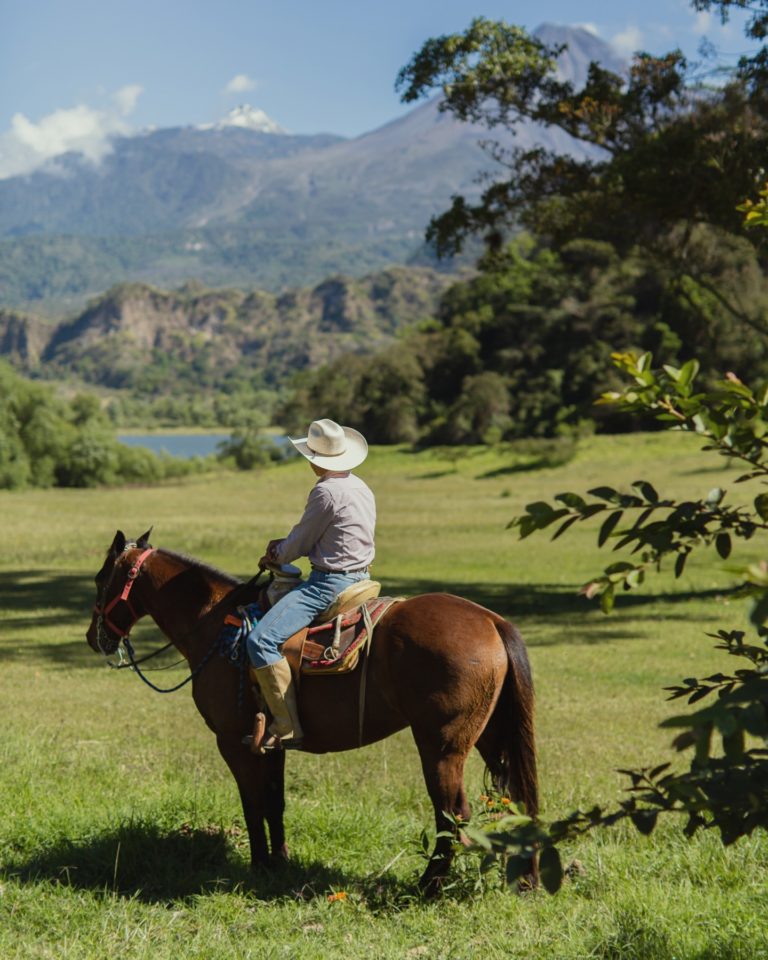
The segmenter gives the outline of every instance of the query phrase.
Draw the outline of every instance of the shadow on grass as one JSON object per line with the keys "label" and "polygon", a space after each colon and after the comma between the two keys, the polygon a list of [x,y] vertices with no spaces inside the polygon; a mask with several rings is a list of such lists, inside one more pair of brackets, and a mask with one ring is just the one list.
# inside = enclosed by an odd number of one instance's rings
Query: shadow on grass
{"label": "shadow on grass", "polygon": [[557,631],[545,639],[528,640],[529,645],[589,644],[639,638],[648,632],[641,625],[648,621],[677,621],[710,623],[709,617],[691,609],[691,602],[714,599],[724,595],[724,591],[715,589],[688,592],[653,594],[627,593],[617,599],[618,616],[604,616],[595,603],[580,595],[576,585],[548,584],[468,583],[425,580],[382,578],[384,594],[410,596],[433,592],[446,592],[456,594],[490,609],[516,623],[526,636],[526,625],[557,627]]}
{"label": "shadow on grass", "polygon": [[480,480],[487,479],[491,479],[504,476],[555,468],[563,465],[564,461],[560,462],[544,456],[527,462],[519,462],[485,472],[477,475],[476,479]]}
{"label": "shadow on grass", "polygon": [[454,468],[420,474],[416,474],[409,477],[410,480],[424,480],[439,479],[448,476],[457,474],[457,470]]}
{"label": "shadow on grass", "polygon": [[[456,594],[488,608],[517,623],[525,633],[526,624],[550,627],[554,624],[562,629],[550,632],[545,644],[597,643],[641,636],[640,622],[659,619],[710,622],[708,618],[691,609],[691,601],[709,600],[724,595],[723,590],[709,589],[694,593],[674,592],[659,594],[629,593],[618,598],[617,607],[624,615],[619,617],[602,617],[596,606],[578,593],[578,586],[546,583],[521,585],[507,582],[467,583],[456,580],[448,582],[425,579],[382,578],[384,595],[409,596],[432,592],[446,592]],[[94,601],[94,588],[89,577],[39,570],[0,572],[0,594],[3,604],[0,626],[0,660],[30,661],[39,660],[61,667],[86,667],[96,662],[95,656],[84,640]],[[134,639],[140,653],[150,652],[164,642],[151,622],[146,620],[136,628]],[[48,637],[53,626],[59,627],[56,641],[38,639],[35,634],[36,627],[44,627]]]}
{"label": "shadow on grass", "polygon": [[[251,872],[245,855],[235,847],[236,834],[245,834],[241,827],[228,830],[216,825],[205,828],[184,827],[170,832],[149,823],[131,823],[81,841],[64,840],[25,860],[7,857],[0,871],[2,881],[33,885],[47,883],[101,895],[123,897],[150,904],[168,905],[222,892],[241,893],[265,902],[285,900],[308,902],[341,891],[361,898],[370,912],[381,915],[400,913],[405,907],[425,903],[418,889],[418,872],[404,879],[388,873],[380,876],[361,875],[331,867],[319,861],[296,858],[275,861],[270,867]],[[463,901],[467,892],[454,866],[441,899]]]}
{"label": "shadow on grass", "polygon": [[[95,600],[95,590],[92,578],[40,569],[0,572],[0,596],[2,600],[2,613],[0,617],[0,660],[29,660],[42,658],[60,665],[84,665],[93,659],[93,653],[87,646],[85,638]],[[57,635],[63,639],[52,642],[39,639],[38,631],[44,628],[48,637],[53,627],[58,628]]]}
{"label": "shadow on grass", "polygon": [[136,899],[148,903],[168,903],[217,892],[240,890],[265,901],[288,898],[307,900],[325,896],[331,890],[347,889],[360,883],[359,879],[317,862],[279,861],[271,868],[251,872],[246,861],[234,847],[232,833],[218,826],[203,828],[184,828],[169,832],[153,824],[124,824],[118,828],[81,841],[64,840],[26,860],[7,858],[0,873],[5,879],[28,884],[47,882],[84,890]]}

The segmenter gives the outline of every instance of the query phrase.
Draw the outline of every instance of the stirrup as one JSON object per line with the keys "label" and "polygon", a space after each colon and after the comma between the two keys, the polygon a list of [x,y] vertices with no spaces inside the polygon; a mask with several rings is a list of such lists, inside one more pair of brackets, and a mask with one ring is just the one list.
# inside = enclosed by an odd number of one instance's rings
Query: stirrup
{"label": "stirrup", "polygon": [[266,727],[266,715],[260,711],[255,715],[253,733],[242,738],[241,742],[250,747],[251,752],[257,754],[263,754],[280,750],[295,749],[302,749],[303,738],[287,738],[283,740],[275,734],[270,733]]}
{"label": "stirrup", "polygon": [[242,737],[241,743],[250,747],[253,753],[262,754],[284,750],[299,750],[303,749],[303,740],[298,740],[294,738],[289,738],[282,740],[278,737],[270,734],[270,738],[266,743],[262,740],[261,744],[257,747],[253,747],[257,739],[251,734]]}

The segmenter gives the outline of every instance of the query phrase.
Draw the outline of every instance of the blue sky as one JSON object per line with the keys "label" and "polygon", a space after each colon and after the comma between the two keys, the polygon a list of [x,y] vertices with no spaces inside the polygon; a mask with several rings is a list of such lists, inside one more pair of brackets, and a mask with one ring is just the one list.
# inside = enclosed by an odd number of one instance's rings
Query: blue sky
{"label": "blue sky", "polygon": [[0,177],[23,171],[37,157],[50,157],[73,147],[97,158],[108,135],[147,128],[214,122],[239,103],[248,102],[263,110],[288,131],[296,133],[331,132],[353,137],[381,125],[404,111],[393,88],[397,72],[428,37],[464,29],[476,15],[534,27],[544,21],[585,25],[627,53],[639,48],[658,53],[678,46],[693,57],[704,36],[730,56],[747,49],[739,19],[723,29],[717,17],[694,13],[687,0],[525,0],[505,3],[477,0],[171,0],[2,0],[0,19]]}

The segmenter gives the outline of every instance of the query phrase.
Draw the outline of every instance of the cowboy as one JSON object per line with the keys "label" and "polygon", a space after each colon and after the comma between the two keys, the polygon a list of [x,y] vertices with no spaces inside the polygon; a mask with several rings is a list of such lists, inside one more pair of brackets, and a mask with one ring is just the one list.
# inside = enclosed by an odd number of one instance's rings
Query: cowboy
{"label": "cowboy", "polygon": [[283,596],[257,623],[247,637],[250,676],[258,685],[274,718],[262,745],[265,750],[300,747],[303,735],[299,721],[296,696],[289,664],[281,652],[282,646],[289,637],[306,626],[335,599],[340,592],[356,582],[368,578],[368,568],[374,558],[375,500],[370,488],[350,471],[365,460],[368,452],[367,442],[359,432],[326,418],[311,423],[306,438],[290,441],[307,460],[318,478],[310,493],[302,517],[285,538],[270,541],[259,565],[286,564],[305,555],[313,567],[307,580]]}

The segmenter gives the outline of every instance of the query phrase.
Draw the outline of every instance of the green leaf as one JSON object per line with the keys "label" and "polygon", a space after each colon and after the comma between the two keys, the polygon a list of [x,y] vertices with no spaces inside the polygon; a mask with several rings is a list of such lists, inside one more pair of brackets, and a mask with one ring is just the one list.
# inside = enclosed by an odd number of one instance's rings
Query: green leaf
{"label": "green leaf", "polygon": [[632,483],[632,489],[635,489],[648,503],[657,503],[659,499],[658,494],[654,487],[648,482],[643,480],[639,480]]}
{"label": "green leaf", "polygon": [[624,512],[620,510],[612,513],[608,516],[601,526],[597,540],[598,546],[603,546],[620,520]]}
{"label": "green leaf", "polygon": [[762,493],[757,496],[754,501],[754,507],[759,516],[764,520],[768,520],[768,493]]}
{"label": "green leaf", "polygon": [[604,500],[610,501],[615,500],[618,496],[618,492],[613,488],[606,486],[599,486],[588,491],[589,495],[597,497]]}
{"label": "green leaf", "polygon": [[609,584],[607,588],[600,594],[600,604],[602,612],[606,614],[610,613],[614,607],[615,597],[615,589],[613,584]]}
{"label": "green leaf", "polygon": [[555,499],[565,504],[568,508],[580,511],[584,510],[586,508],[586,504],[582,497],[575,493],[569,492],[556,495]]}
{"label": "green leaf", "polygon": [[548,893],[553,894],[557,893],[562,884],[563,878],[563,871],[559,852],[556,847],[550,846],[545,848],[541,854],[539,864],[541,881]]}
{"label": "green leaf", "polygon": [[686,387],[694,380],[698,373],[700,368],[699,360],[693,358],[685,363],[681,369],[677,381],[679,386]]}
{"label": "green leaf", "polygon": [[525,509],[527,514],[533,517],[538,521],[544,520],[549,517],[555,512],[553,507],[548,503],[544,501],[537,501],[526,505]]}
{"label": "green leaf", "polygon": [[678,554],[675,562],[674,571],[675,578],[679,578],[682,574],[687,560],[688,554],[687,552],[682,552]]}
{"label": "green leaf", "polygon": [[729,534],[722,532],[716,536],[715,543],[717,551],[721,558],[727,559],[731,552],[731,538]]}
{"label": "green leaf", "polygon": [[551,538],[553,541],[557,539],[574,523],[579,519],[579,515],[568,517],[560,526],[556,531]]}

